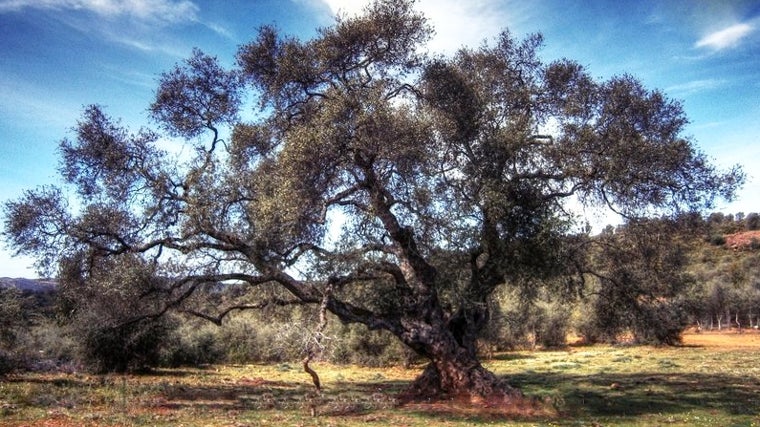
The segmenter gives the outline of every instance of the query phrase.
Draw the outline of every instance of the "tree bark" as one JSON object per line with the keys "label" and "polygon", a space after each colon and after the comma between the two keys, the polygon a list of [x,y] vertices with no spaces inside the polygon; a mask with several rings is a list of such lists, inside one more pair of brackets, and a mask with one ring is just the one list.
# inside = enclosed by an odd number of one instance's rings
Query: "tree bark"
{"label": "tree bark", "polygon": [[479,361],[463,353],[433,359],[415,380],[405,394],[409,399],[437,399],[458,398],[481,399],[497,399],[506,400],[522,398],[522,393],[517,389],[510,386],[505,380],[501,379],[481,365]]}
{"label": "tree bark", "polygon": [[482,366],[478,358],[476,348],[476,336],[479,325],[475,325],[471,322],[482,323],[481,316],[466,316],[460,311],[447,322],[442,321],[410,328],[400,337],[405,343],[431,361],[403,396],[409,400],[419,400],[461,398],[512,400],[522,398],[521,392]]}

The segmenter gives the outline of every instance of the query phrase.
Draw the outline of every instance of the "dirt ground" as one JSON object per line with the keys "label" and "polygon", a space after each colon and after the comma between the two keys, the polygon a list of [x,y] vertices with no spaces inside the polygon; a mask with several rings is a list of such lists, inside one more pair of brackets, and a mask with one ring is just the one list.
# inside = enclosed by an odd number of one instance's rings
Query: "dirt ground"
{"label": "dirt ground", "polygon": [[735,250],[744,249],[751,246],[753,242],[760,241],[760,230],[753,230],[751,231],[746,231],[732,234],[725,236],[726,240],[726,247],[731,248]]}
{"label": "dirt ground", "polygon": [[683,335],[683,345],[688,346],[695,346],[711,348],[722,351],[730,351],[737,348],[746,349],[755,348],[760,349],[760,332],[757,330],[746,330],[739,332],[734,330],[730,331],[703,331],[698,333],[693,331],[689,331]]}

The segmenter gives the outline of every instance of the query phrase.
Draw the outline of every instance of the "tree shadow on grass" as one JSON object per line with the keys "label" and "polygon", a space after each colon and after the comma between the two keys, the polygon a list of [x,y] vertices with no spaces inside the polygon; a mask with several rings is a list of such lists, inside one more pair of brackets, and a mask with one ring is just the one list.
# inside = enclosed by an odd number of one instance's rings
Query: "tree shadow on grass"
{"label": "tree shadow on grass", "polygon": [[162,413],[188,410],[206,412],[235,410],[239,411],[266,410],[301,411],[308,415],[312,410],[322,415],[344,416],[366,414],[373,411],[397,407],[396,395],[409,385],[405,382],[384,380],[360,382],[349,381],[328,383],[319,394],[306,378],[302,381],[272,381],[262,378],[233,378],[206,371],[200,373],[196,371],[167,370],[146,375],[42,375],[36,374],[22,375],[2,380],[9,384],[15,384],[19,392],[6,403],[21,408],[54,409],[59,406],[69,408],[79,407],[112,406],[130,410]]}
{"label": "tree shadow on grass", "polygon": [[158,405],[163,408],[173,409],[216,410],[220,409],[235,410],[301,410],[306,413],[313,412],[323,415],[338,416],[361,415],[377,410],[392,408],[397,406],[396,395],[409,384],[401,381],[357,382],[343,382],[329,383],[319,392],[305,380],[301,382],[270,381],[260,378],[242,379],[216,385],[190,386],[180,384],[172,385],[161,391]]}
{"label": "tree shadow on grass", "polygon": [[511,383],[529,393],[545,393],[557,401],[561,411],[571,416],[619,416],[623,417],[665,413],[670,414],[685,413],[694,410],[718,411],[731,415],[760,415],[760,401],[756,398],[760,392],[760,384],[753,378],[695,373],[655,373],[574,375],[565,373],[536,373],[515,375],[508,378]]}
{"label": "tree shadow on grass", "polygon": [[469,422],[490,422],[502,420],[518,421],[522,419],[533,420],[545,418],[554,423],[563,420],[585,420],[606,419],[611,422],[646,418],[685,415],[693,411],[701,411],[733,417],[742,416],[757,417],[760,413],[760,383],[752,377],[690,373],[671,373],[603,374],[585,375],[557,372],[545,373],[527,372],[505,378],[512,385],[521,389],[527,395],[554,407],[557,411],[556,416],[515,412],[504,414],[499,408],[458,406],[455,402],[448,403],[438,402],[427,405],[415,405],[406,409],[422,417],[438,420]]}

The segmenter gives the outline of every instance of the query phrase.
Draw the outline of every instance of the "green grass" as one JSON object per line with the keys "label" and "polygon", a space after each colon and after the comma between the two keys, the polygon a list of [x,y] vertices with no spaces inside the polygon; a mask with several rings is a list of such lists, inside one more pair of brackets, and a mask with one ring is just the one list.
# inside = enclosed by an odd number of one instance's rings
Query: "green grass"
{"label": "green grass", "polygon": [[167,370],[144,376],[97,376],[82,374],[18,374],[0,381],[0,425],[7,426],[177,426],[339,425],[460,426],[470,425],[639,426],[760,426],[760,370],[756,346],[659,348],[594,346],[573,348],[568,351],[519,352],[500,355],[485,364],[531,396],[553,405],[560,415],[553,417],[517,417],[475,405],[468,407],[453,403],[399,405],[395,397],[420,370],[398,368],[376,369],[315,364],[325,388],[321,394],[316,394],[307,374],[300,371],[300,365],[271,365],[221,366],[208,369]]}

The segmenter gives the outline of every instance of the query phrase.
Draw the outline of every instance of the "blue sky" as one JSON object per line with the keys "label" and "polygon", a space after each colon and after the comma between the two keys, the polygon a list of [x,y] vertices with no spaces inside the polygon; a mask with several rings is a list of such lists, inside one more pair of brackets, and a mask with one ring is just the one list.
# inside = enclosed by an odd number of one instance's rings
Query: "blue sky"
{"label": "blue sky", "polygon": [[[57,182],[57,141],[68,135],[86,104],[104,104],[108,113],[134,128],[148,124],[146,113],[159,74],[190,55],[194,46],[218,57],[225,64],[232,65],[237,47],[253,38],[259,25],[274,24],[286,33],[309,39],[317,27],[329,25],[336,12],[354,13],[366,2],[361,0],[0,0],[0,201],[18,198],[25,189]],[[544,60],[568,57],[586,66],[599,79],[629,73],[683,103],[691,122],[686,133],[720,167],[742,164],[750,178],[738,201],[717,207],[727,213],[760,211],[756,198],[760,189],[760,75],[760,1],[676,0],[625,2],[614,0],[583,1],[577,0],[418,0],[417,7],[427,15],[437,32],[429,49],[447,54],[464,45],[474,46],[507,28],[518,37],[540,31],[545,37]],[[36,277],[29,259],[11,257],[11,251],[0,245],[0,277]]]}

